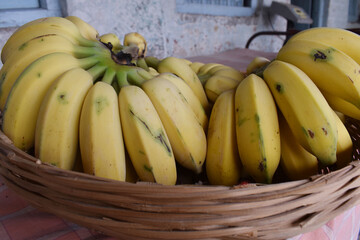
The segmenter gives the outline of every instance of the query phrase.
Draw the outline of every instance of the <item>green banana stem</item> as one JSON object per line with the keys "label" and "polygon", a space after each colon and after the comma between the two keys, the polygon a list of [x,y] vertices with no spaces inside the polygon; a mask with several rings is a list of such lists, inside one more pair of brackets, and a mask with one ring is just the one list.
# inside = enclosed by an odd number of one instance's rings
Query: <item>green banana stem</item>
{"label": "green banana stem", "polygon": [[120,89],[125,86],[129,86],[130,85],[127,79],[127,74],[129,74],[125,71],[119,71],[117,72],[116,73],[116,80],[118,81],[116,81]]}
{"label": "green banana stem", "polygon": [[112,84],[115,77],[116,73],[112,68],[107,68],[105,72],[101,81],[105,82],[111,85]]}
{"label": "green banana stem", "polygon": [[144,58],[139,58],[136,63],[137,66],[147,71],[149,71],[149,68]]}
{"label": "green banana stem", "polygon": [[160,60],[157,58],[152,56],[148,56],[144,58],[146,63],[148,67],[151,67],[157,70],[158,68],[158,64],[159,66]]}
{"label": "green banana stem", "polygon": [[[136,69],[133,70],[128,72],[127,76],[128,80],[129,83],[133,85],[135,85],[141,87],[143,83],[147,81],[148,79],[143,78],[142,75],[140,75],[138,70]],[[146,71],[142,69],[142,70],[146,72]]]}
{"label": "green banana stem", "polygon": [[208,74],[198,75],[198,77],[199,79],[203,86],[204,85],[205,85],[207,80],[211,77],[211,74],[207,73]]}
{"label": "green banana stem", "polygon": [[104,46],[99,43],[95,46],[90,47],[75,45],[74,50],[74,56],[77,58],[83,58],[98,54],[103,53],[104,51]]}
{"label": "green banana stem", "polygon": [[103,63],[101,63],[94,65],[94,66],[87,70],[92,76],[93,77],[93,81],[95,81],[102,76],[103,76],[104,72],[106,71],[108,67],[107,66],[102,64]]}

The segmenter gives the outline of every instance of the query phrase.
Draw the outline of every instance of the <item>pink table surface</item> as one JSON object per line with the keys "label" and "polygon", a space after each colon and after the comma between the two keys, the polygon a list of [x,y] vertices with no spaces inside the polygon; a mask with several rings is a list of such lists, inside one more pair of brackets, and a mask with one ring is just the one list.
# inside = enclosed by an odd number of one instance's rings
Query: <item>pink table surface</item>
{"label": "pink table surface", "polygon": [[[39,210],[33,207],[24,199],[19,196],[6,186],[0,175],[0,240],[86,240],[99,239],[114,240],[112,238],[65,220],[56,216]],[[317,230],[290,238],[289,240],[357,240],[360,226],[360,206],[356,206],[333,219]],[[207,56],[203,56],[188,58],[192,61],[213,62],[222,63],[231,66],[240,70],[245,71],[247,65],[254,56],[264,56],[271,59],[276,55],[273,53],[267,53],[244,49],[235,49],[216,54]]]}

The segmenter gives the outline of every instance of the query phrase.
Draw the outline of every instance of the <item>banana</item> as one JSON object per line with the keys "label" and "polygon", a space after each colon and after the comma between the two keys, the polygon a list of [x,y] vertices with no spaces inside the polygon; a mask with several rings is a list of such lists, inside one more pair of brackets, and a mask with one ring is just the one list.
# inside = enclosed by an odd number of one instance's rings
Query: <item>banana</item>
{"label": "banana", "polygon": [[80,32],[81,35],[85,38],[89,40],[97,41],[99,36],[99,34],[97,30],[91,25],[80,18],[76,16],[66,16],[68,17],[64,17],[74,23],[78,28]]}
{"label": "banana", "polygon": [[244,169],[255,181],[265,183],[271,183],[274,174],[279,164],[281,152],[280,143],[279,125],[278,120],[276,105],[269,88],[263,80],[255,74],[251,74],[244,79],[238,86],[235,93],[235,112],[236,134],[237,144],[240,157]]}
{"label": "banana", "polygon": [[235,79],[223,76],[219,76],[215,74],[208,79],[205,84],[204,87],[206,94],[210,102],[215,103],[218,96],[222,93],[228,90],[236,88],[239,84],[241,82]]}
{"label": "banana", "polygon": [[224,68],[217,70],[216,67],[208,71],[213,77],[214,75],[219,76],[226,77],[234,79],[238,81],[240,81],[244,79],[245,78],[245,74],[241,72],[240,71],[230,67],[226,66],[226,68]]}
{"label": "banana", "polygon": [[47,90],[55,79],[68,70],[75,67],[80,67],[86,69],[98,62],[97,58],[91,57],[82,59],[78,59],[66,53],[58,53],[56,52],[40,57],[29,65],[16,80],[8,96],[3,112],[3,121],[2,130],[13,142],[15,146],[25,151],[29,150],[33,146],[34,142],[36,122],[37,116],[40,108],[41,102],[44,97]]}
{"label": "banana", "polygon": [[333,109],[355,119],[360,120],[360,109],[351,103],[346,101],[339,97],[333,95],[326,92],[322,92],[327,101],[331,107]]}
{"label": "banana", "polygon": [[295,137],[290,128],[284,117],[280,113],[279,116],[280,135],[281,143],[281,156],[280,165],[287,177],[291,180],[298,180],[305,179],[313,175],[317,174],[318,170],[318,162],[316,156],[304,149]]}
{"label": "banana", "polygon": [[349,164],[352,160],[353,152],[353,143],[350,135],[342,120],[340,118],[335,112],[333,112],[336,122],[338,137],[337,146],[337,150],[336,154],[337,156],[336,167],[338,168],[342,168]]}
{"label": "banana", "polygon": [[181,94],[184,98],[185,100],[190,106],[195,114],[196,117],[199,123],[203,128],[206,132],[207,131],[208,125],[208,117],[204,109],[199,100],[191,89],[182,79],[171,73],[162,73],[157,76],[168,80],[174,84],[178,89]]}
{"label": "banana", "polygon": [[170,143],[163,125],[158,114],[149,98],[141,88],[136,86],[126,86],[121,88],[120,92],[118,97],[121,121],[126,148],[137,174],[142,181],[154,182],[166,185],[175,185],[177,176],[175,160]]}
{"label": "banana", "polygon": [[78,130],[81,108],[87,92],[93,84],[92,76],[87,72],[81,68],[74,68],[67,71],[51,84],[41,104],[36,124],[35,135],[35,157],[39,158],[42,162],[46,162],[63,169],[72,170],[77,156],[78,148]]}
{"label": "banana", "polygon": [[147,43],[145,38],[140,34],[136,32],[131,32],[126,34],[125,34],[123,43],[125,47],[126,46],[135,46],[138,48],[138,52],[137,56],[140,58],[142,58],[146,56],[147,50]]}
{"label": "banana", "polygon": [[199,70],[204,64],[205,63],[199,62],[192,62],[190,65],[191,69],[197,74]]}
{"label": "banana", "polygon": [[104,34],[99,37],[100,41],[107,44],[110,43],[112,45],[112,49],[115,53],[121,50],[123,47],[120,40],[117,36],[116,34],[112,33],[106,33],[108,34]]}
{"label": "banana", "polygon": [[318,27],[316,28],[312,28],[304,30],[292,36],[288,41],[288,43],[293,41],[302,40],[308,40],[320,42],[328,45],[338,49],[348,55],[352,58],[360,65],[360,36],[355,33],[345,29],[328,27]]}
{"label": "banana", "polygon": [[28,65],[37,59],[41,57],[50,53],[57,52],[62,52],[70,54],[78,58],[87,57],[93,55],[97,52],[96,48],[90,48],[77,46],[72,43],[67,39],[60,35],[54,34],[37,37],[23,43],[19,48],[14,50],[12,54],[3,65],[0,71],[0,109],[3,110],[5,103],[12,86],[18,77]]}
{"label": "banana", "polygon": [[178,76],[186,82],[194,92],[196,96],[197,96],[206,112],[210,112],[210,105],[203,87],[198,77],[195,72],[191,69],[191,67],[184,62],[181,58],[172,57],[168,57],[163,59],[158,63],[157,69],[159,73],[162,73],[167,72],[172,73]]}
{"label": "banana", "polygon": [[167,133],[176,161],[186,168],[190,169],[196,173],[200,173],[205,160],[206,152],[206,136],[204,130],[200,124],[199,124],[193,111],[181,93],[175,85],[166,79],[159,77],[155,77],[150,80],[144,82],[141,87],[146,92],[158,113]]}
{"label": "banana", "polygon": [[270,63],[270,60],[267,58],[261,56],[257,56],[256,58],[255,56],[247,66],[246,70],[246,74],[249,75],[252,73],[253,73],[258,69]]}
{"label": "banana", "polygon": [[81,112],[79,127],[79,141],[84,171],[85,172],[96,176],[118,180],[125,181],[126,177],[126,169],[125,150],[119,111],[118,100],[117,94],[112,86],[106,83],[99,81],[92,86],[86,95]]}
{"label": "banana", "polygon": [[9,57],[9,56],[25,42],[31,39],[49,34],[57,34],[62,36],[68,39],[75,44],[78,44],[82,46],[88,46],[90,47],[98,45],[98,42],[86,39],[81,35],[78,29],[75,24],[68,20],[64,18],[58,17],[48,17],[37,20],[34,20],[34,22],[30,22],[19,28],[11,35],[5,44],[1,52],[1,60],[4,64]]}
{"label": "banana", "polygon": [[241,172],[242,168],[236,141],[235,114],[234,100],[235,96],[235,89],[232,89],[221,94],[217,99],[212,109],[210,117],[207,139],[206,171],[210,183],[214,185],[220,185],[231,186],[237,184],[241,176]]}
{"label": "banana", "polygon": [[277,55],[276,59],[293,64],[306,73],[321,91],[326,92],[341,98],[351,103],[360,108],[360,65],[347,55],[331,46],[323,43],[307,40],[294,40],[284,45],[280,50]]}
{"label": "banana", "polygon": [[263,73],[264,78],[270,89],[280,110],[283,114],[291,129],[296,138],[305,149],[317,157],[322,164],[326,166],[330,165],[336,162],[336,149],[337,137],[336,124],[333,112],[324,97],[314,83],[302,70],[291,64],[279,60],[275,60],[266,67]]}
{"label": "banana", "polygon": [[224,65],[219,63],[205,63],[205,64],[201,66],[198,70],[197,75],[199,76],[207,74],[212,68],[217,67],[224,67]]}

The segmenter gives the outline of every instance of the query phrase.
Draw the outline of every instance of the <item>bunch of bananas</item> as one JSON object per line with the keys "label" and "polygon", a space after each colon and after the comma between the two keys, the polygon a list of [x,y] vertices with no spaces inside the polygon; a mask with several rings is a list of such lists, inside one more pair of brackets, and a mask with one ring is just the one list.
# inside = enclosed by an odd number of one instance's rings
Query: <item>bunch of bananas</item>
{"label": "bunch of bananas", "polygon": [[122,181],[145,181],[168,185],[176,185],[178,178],[178,164],[198,175],[205,169],[207,178],[212,185],[236,185],[241,178],[251,178],[257,182],[271,183],[276,171],[280,165],[292,180],[303,178],[318,172],[318,162],[325,166],[336,164],[343,167],[351,158],[352,142],[344,124],[335,112],[354,117],[360,117],[359,78],[360,73],[357,44],[359,37],[339,29],[320,29],[300,33],[288,42],[279,52],[275,61],[257,57],[249,65],[245,73],[220,63],[202,63],[171,56],[161,59],[147,55],[147,41],[137,32],[125,33],[123,43],[114,33],[100,35],[92,26],[75,16],[65,18],[55,17],[37,19],[18,28],[5,44],[1,53],[2,67],[0,71],[0,109],[2,113],[2,130],[12,141],[16,147],[33,154],[42,161],[67,170],[80,169],[86,173]]}

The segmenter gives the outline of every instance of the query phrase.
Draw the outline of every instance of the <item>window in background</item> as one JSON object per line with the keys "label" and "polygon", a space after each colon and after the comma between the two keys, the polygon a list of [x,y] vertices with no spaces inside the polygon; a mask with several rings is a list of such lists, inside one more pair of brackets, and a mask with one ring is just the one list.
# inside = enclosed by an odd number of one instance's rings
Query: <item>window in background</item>
{"label": "window in background", "polygon": [[32,20],[39,18],[53,16],[62,16],[62,14],[59,0],[0,0],[0,28],[9,27],[17,27],[22,25]]}
{"label": "window in background", "polygon": [[210,15],[229,16],[250,16],[254,14],[257,4],[257,0],[176,0],[176,8],[177,12],[183,13],[196,14]]}
{"label": "window in background", "polygon": [[349,10],[348,21],[351,22],[359,22],[359,15],[360,1],[358,0],[349,0]]}

